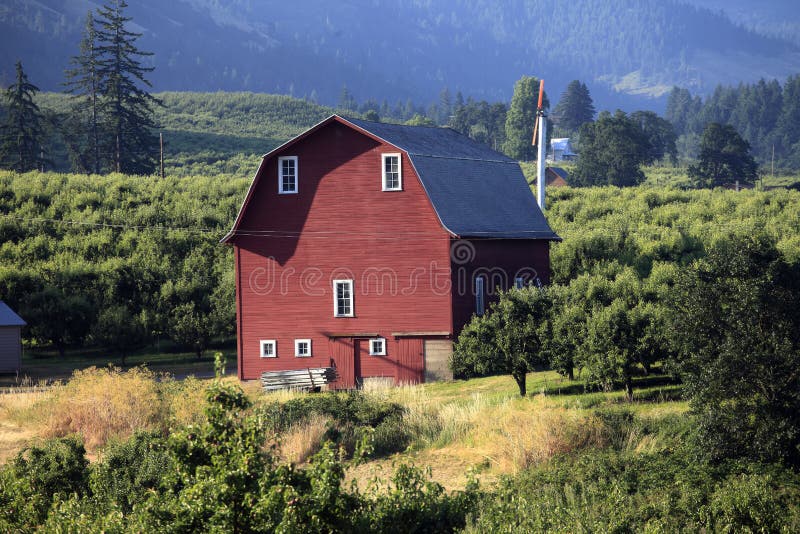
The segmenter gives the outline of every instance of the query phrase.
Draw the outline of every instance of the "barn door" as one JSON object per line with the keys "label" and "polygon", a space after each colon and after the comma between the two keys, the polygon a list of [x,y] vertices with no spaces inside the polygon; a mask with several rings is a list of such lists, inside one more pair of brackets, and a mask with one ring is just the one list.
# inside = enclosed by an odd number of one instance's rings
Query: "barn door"
{"label": "barn door", "polygon": [[354,367],[355,381],[357,386],[363,386],[363,365],[369,357],[369,339],[359,339],[354,341]]}
{"label": "barn door", "polygon": [[407,383],[418,383],[423,382],[424,358],[424,351],[423,340],[420,338],[402,338],[398,340],[397,361],[397,371],[395,379],[396,383],[400,384]]}
{"label": "barn door", "polygon": [[352,340],[344,338],[338,338],[330,341],[330,348],[331,358],[336,368],[338,376],[337,381],[332,385],[336,389],[352,389],[356,387],[356,371],[354,353],[354,344]]}

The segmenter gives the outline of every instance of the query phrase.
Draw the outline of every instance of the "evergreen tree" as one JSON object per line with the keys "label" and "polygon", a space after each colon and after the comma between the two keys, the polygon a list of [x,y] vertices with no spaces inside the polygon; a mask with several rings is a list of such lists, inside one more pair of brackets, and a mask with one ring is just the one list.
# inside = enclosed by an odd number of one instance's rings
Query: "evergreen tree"
{"label": "evergreen tree", "polygon": [[357,102],[348,89],[346,85],[343,85],[340,93],[338,107],[339,109],[347,111],[355,111],[357,108]]}
{"label": "evergreen tree", "polygon": [[150,174],[156,169],[157,137],[151,132],[155,126],[152,107],[161,103],[141,88],[140,84],[150,87],[150,83],[144,76],[154,68],[143,66],[137,56],[146,57],[153,54],[137,50],[134,42],[142,35],[125,29],[125,25],[132,19],[123,15],[127,4],[124,0],[112,0],[98,10],[97,48],[100,58],[97,67],[98,91],[102,96],[100,109],[105,121],[104,150],[113,171],[131,174]]}
{"label": "evergreen tree", "polygon": [[588,89],[586,85],[578,80],[572,80],[562,94],[558,103],[553,113],[553,121],[559,128],[570,134],[578,131],[581,126],[585,123],[593,120],[595,113],[593,102]]}
{"label": "evergreen tree", "polygon": [[645,178],[639,166],[650,162],[650,145],[639,126],[622,111],[618,111],[613,115],[603,111],[596,122],[584,124],[580,130],[580,142],[578,163],[573,176],[576,184],[588,186],[595,185],[606,185],[627,186],[640,184]]}
{"label": "evergreen tree", "polygon": [[[534,77],[524,76],[516,82],[511,104],[507,114],[505,126],[506,139],[503,148],[505,153],[511,157],[521,160],[533,160],[537,154],[532,144],[533,131],[536,118],[536,109],[538,101],[539,85],[539,80]],[[545,94],[543,102],[543,109],[549,108],[549,102]]]}
{"label": "evergreen tree", "polygon": [[651,111],[636,111],[629,116],[639,127],[650,146],[648,153],[648,159],[652,161],[661,161],[668,155],[674,164],[677,159],[676,135],[672,124]]}
{"label": "evergreen tree", "polygon": [[698,164],[689,166],[689,175],[698,187],[711,187],[720,186],[738,180],[743,183],[753,183],[757,176],[757,166],[750,152],[750,146],[732,126],[710,122],[703,133],[700,146],[701,150]]}
{"label": "evergreen tree", "polygon": [[7,88],[4,95],[7,111],[6,120],[0,131],[0,160],[4,168],[14,170],[18,172],[26,172],[31,170],[42,169],[45,162],[43,156],[43,140],[44,136],[43,123],[44,117],[33,99],[39,88],[29,82],[21,64],[18,60],[16,64],[16,82]]}
{"label": "evergreen tree", "polygon": [[73,165],[80,172],[92,172],[96,174],[100,173],[100,124],[98,92],[98,70],[100,58],[96,45],[96,29],[93,14],[88,12],[83,38],[80,44],[80,54],[71,59],[72,67],[65,72],[67,92],[74,94],[74,100],[71,107],[65,136]]}
{"label": "evergreen tree", "polygon": [[438,124],[443,125],[447,124],[453,112],[453,108],[451,95],[449,90],[446,86],[440,93],[439,97],[438,112],[438,116],[437,118]]}

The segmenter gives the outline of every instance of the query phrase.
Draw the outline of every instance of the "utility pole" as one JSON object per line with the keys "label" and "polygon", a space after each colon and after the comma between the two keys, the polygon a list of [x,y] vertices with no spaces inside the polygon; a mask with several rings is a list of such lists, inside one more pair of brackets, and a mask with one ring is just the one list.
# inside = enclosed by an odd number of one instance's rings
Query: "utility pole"
{"label": "utility pole", "polygon": [[159,131],[160,145],[160,175],[162,179],[165,178],[164,159],[164,154],[163,133]]}

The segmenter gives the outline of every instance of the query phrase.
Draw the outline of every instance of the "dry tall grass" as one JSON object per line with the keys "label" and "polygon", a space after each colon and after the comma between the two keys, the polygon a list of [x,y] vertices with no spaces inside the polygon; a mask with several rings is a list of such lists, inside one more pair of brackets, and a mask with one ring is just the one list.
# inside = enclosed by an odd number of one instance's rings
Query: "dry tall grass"
{"label": "dry tall grass", "polygon": [[322,445],[324,435],[329,427],[331,422],[330,418],[316,414],[305,420],[293,426],[280,437],[280,441],[278,446],[280,457],[286,461],[301,464],[305,462],[314,454],[319,451]]}

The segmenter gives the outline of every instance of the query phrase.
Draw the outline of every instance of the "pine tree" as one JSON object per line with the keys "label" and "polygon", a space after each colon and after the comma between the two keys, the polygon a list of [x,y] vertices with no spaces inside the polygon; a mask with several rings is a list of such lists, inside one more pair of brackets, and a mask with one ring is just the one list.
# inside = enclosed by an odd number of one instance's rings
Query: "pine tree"
{"label": "pine tree", "polygon": [[566,133],[571,134],[577,132],[580,127],[585,123],[593,120],[595,113],[594,105],[587,86],[578,80],[570,82],[561,97],[553,113],[553,120],[556,125]]}
{"label": "pine tree", "polygon": [[96,45],[96,29],[93,15],[89,11],[80,47],[80,55],[73,57],[71,61],[72,67],[65,72],[67,79],[65,83],[68,92],[74,95],[65,136],[73,165],[80,172],[92,172],[96,174],[100,173],[100,124],[98,92],[98,69],[100,57]]}
{"label": "pine tree", "polygon": [[7,109],[7,114],[5,123],[0,130],[0,160],[4,168],[22,172],[39,169],[43,170],[44,163],[43,152],[44,129],[42,125],[44,118],[33,98],[39,90],[37,86],[30,83],[19,60],[16,64],[16,82],[7,88],[3,96]]}
{"label": "pine tree", "polygon": [[123,15],[127,4],[124,0],[112,0],[98,10],[97,48],[100,58],[97,68],[98,90],[102,96],[100,110],[105,120],[104,151],[113,171],[131,174],[151,174],[156,169],[157,138],[152,131],[155,127],[152,106],[161,104],[139,85],[152,86],[144,75],[154,69],[142,65],[137,56],[149,56],[153,54],[137,50],[134,42],[142,35],[125,29],[125,25],[132,19]]}
{"label": "pine tree", "polygon": [[[505,129],[506,139],[503,148],[505,153],[513,158],[529,161],[535,159],[535,150],[532,144],[532,138],[535,120],[539,89],[539,80],[534,77],[524,76],[516,82],[511,104],[506,117]],[[549,102],[545,94],[543,104],[544,109],[549,108]]]}

